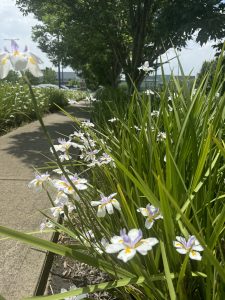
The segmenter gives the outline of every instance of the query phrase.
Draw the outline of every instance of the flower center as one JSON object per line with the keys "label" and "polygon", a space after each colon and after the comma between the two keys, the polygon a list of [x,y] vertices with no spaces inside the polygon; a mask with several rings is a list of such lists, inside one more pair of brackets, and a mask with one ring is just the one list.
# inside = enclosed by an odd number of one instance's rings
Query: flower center
{"label": "flower center", "polygon": [[125,250],[126,255],[127,254],[131,253],[131,248],[127,247]]}

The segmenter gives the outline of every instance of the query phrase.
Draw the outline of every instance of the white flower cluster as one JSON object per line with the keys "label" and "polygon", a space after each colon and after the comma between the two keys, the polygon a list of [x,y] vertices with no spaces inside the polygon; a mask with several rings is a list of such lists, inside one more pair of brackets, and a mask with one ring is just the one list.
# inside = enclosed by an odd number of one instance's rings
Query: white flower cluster
{"label": "white flower cluster", "polygon": [[[81,145],[73,142],[72,143],[71,139],[67,140],[59,138],[58,141],[59,144],[58,145],[54,145],[54,148],[56,152],[61,152],[61,154],[59,156],[60,161],[63,162],[65,160],[67,161],[71,159],[72,158],[70,154],[69,155],[69,150],[71,147],[81,149],[85,147]],[[50,150],[53,154],[53,150],[51,147]]]}
{"label": "white flower cluster", "polygon": [[[57,218],[61,215],[64,215],[65,205],[69,213],[70,213],[77,208],[74,204],[75,201],[79,201],[79,197],[76,191],[81,191],[88,188],[87,184],[87,180],[85,178],[81,178],[76,174],[69,174],[67,179],[63,174],[60,179],[51,179],[49,173],[44,174],[36,174],[35,179],[32,180],[28,185],[29,188],[34,188],[37,192],[43,189],[47,189],[49,185],[54,188],[56,192],[56,196],[54,202],[54,206],[50,210],[53,217]],[[47,222],[41,224],[41,231],[46,227],[50,227],[51,223]],[[58,172],[59,174],[58,170],[53,170]]]}
{"label": "white flower cluster", "polygon": [[[117,258],[121,260],[125,263],[132,259],[137,254],[146,255],[160,241],[155,237],[143,238],[143,233],[141,229],[133,228],[127,234],[126,229],[120,230],[120,235],[113,236],[110,240],[104,236],[97,239],[91,229],[82,233],[78,238],[85,246],[93,248],[98,255],[105,253],[111,254],[118,253]],[[56,189],[56,196],[54,201],[54,205],[50,210],[53,217],[56,218],[63,214],[66,219],[68,211],[69,214],[76,210],[76,201],[80,200],[79,196],[81,192],[89,188],[88,180],[70,172],[66,167],[62,170],[58,168],[52,171],[61,178],[51,179],[49,173],[41,174],[36,174],[36,177],[29,183],[29,187],[35,188],[37,190],[46,189],[49,184]],[[60,152],[65,156],[64,159],[67,160],[65,155],[70,156],[68,151],[72,148],[78,148],[81,152],[80,157],[88,166],[92,166],[113,163],[112,158],[106,153],[99,154],[104,150],[100,149],[96,149],[96,143],[91,137],[90,133],[85,131],[75,131],[68,140],[62,139],[58,139],[59,144],[54,146],[55,151]],[[116,193],[108,195],[100,194],[100,199],[91,201],[89,206],[97,207],[96,217],[100,218],[108,217],[116,212],[122,215],[122,208]],[[186,242],[185,237],[177,236],[175,241],[173,241],[173,245],[180,254],[187,254],[191,259],[198,260],[202,259],[200,252],[204,250],[198,241],[194,236],[190,236]],[[149,203],[144,207],[137,208],[137,212],[141,214],[145,219],[145,228],[150,230],[158,219],[163,219],[160,209]],[[42,223],[40,228],[42,232],[46,228],[55,227],[51,220]],[[159,141],[166,138],[165,134],[160,132],[158,135]],[[83,127],[93,127],[91,122],[84,122]]]}
{"label": "white flower cluster", "polygon": [[[75,144],[80,146],[79,147],[82,153],[78,156],[87,164],[88,167],[93,167],[97,166],[108,165],[108,164],[112,167],[116,167],[113,159],[109,154],[104,152],[100,145],[99,145],[97,150],[96,148],[96,141],[92,139],[90,133],[86,131],[85,132],[85,128],[89,128],[94,127],[94,124],[88,121],[86,121],[81,124],[84,129],[84,131],[76,131],[72,134],[70,135],[70,139],[75,141]],[[101,143],[106,144],[104,140],[101,140]]]}

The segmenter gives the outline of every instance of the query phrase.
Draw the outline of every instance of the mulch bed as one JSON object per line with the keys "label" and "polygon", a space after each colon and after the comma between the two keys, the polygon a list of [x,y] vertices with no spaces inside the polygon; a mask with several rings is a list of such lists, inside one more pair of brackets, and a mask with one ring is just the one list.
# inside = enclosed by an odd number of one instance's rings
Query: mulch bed
{"label": "mulch bed", "polygon": [[[105,282],[110,280],[109,276],[105,273],[96,268],[87,265],[87,264],[72,260],[71,258],[59,256],[60,255],[55,255],[52,267],[50,273],[45,294],[50,295],[60,293],[62,288],[69,290],[71,286],[76,286],[77,288],[99,283]],[[105,300],[114,300],[119,299],[113,295],[113,290],[111,293],[107,292],[97,292],[89,295],[92,299]],[[60,243],[63,243],[63,237],[61,236],[59,240]]]}

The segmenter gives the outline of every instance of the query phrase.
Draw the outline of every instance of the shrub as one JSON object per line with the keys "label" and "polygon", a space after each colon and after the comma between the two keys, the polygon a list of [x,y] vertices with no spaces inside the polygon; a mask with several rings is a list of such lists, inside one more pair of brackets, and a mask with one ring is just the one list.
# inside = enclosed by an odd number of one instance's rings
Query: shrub
{"label": "shrub", "polygon": [[54,88],[45,88],[43,91],[43,92],[45,96],[48,100],[48,109],[50,112],[54,112],[58,110],[58,107],[56,106],[65,107],[68,103],[67,96],[65,92],[63,90]]}

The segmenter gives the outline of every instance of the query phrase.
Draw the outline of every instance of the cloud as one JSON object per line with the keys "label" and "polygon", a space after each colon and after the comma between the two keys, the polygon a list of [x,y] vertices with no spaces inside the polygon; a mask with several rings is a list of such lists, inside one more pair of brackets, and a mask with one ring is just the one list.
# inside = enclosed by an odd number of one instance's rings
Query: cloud
{"label": "cloud", "polygon": [[[178,52],[179,59],[184,70],[186,75],[187,74],[196,75],[199,71],[202,65],[205,60],[210,60],[214,59],[215,51],[212,47],[212,42],[207,43],[201,47],[199,44],[194,41],[190,41],[185,48],[182,49],[182,51]],[[167,55],[163,55],[163,61],[167,61],[165,60],[175,57],[169,64],[165,64],[165,73],[167,74],[171,72],[172,71],[176,74],[180,73],[180,71],[178,65],[178,60],[177,60],[175,51],[172,49],[168,51]]]}

